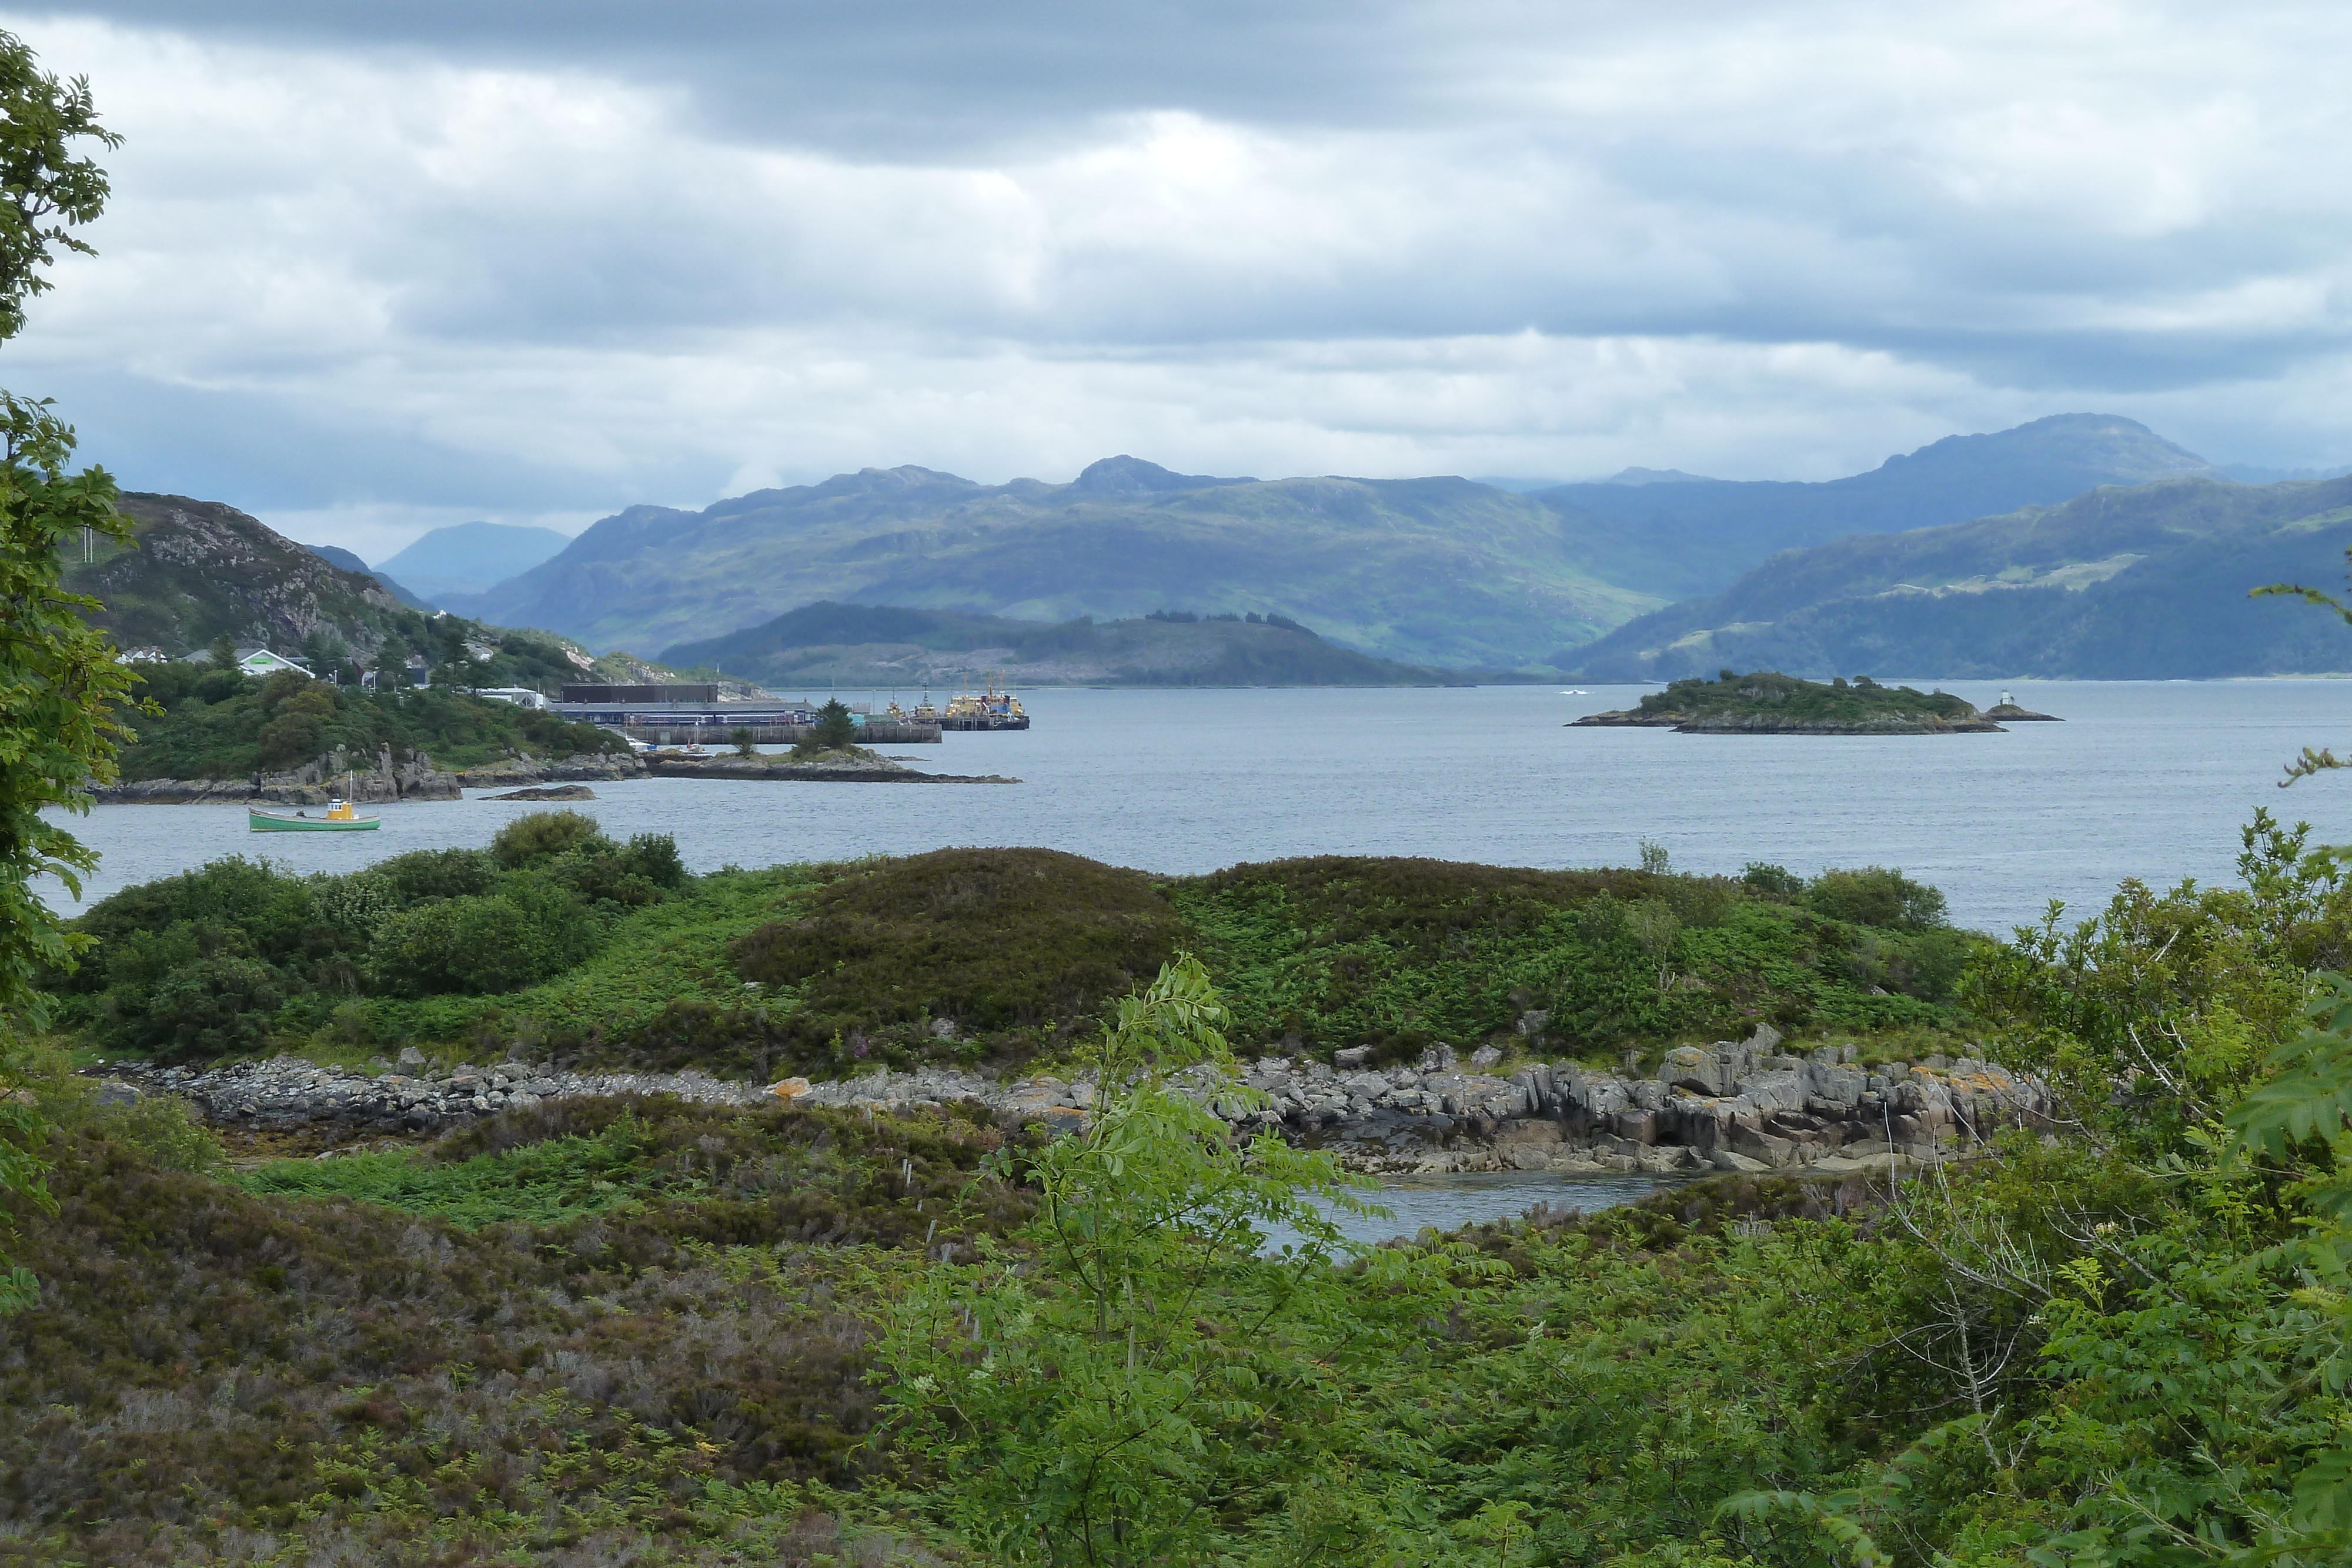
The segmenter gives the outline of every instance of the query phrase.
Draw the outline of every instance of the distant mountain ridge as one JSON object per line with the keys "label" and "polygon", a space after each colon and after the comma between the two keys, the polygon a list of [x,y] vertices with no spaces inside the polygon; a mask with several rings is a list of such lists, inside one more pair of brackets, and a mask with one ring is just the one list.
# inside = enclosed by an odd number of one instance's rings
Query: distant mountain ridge
{"label": "distant mountain ridge", "polygon": [[1220,619],[1144,619],[1097,623],[1089,619],[1056,624],[955,612],[821,602],[799,608],[758,627],[664,650],[657,661],[670,668],[711,670],[782,689],[875,688],[909,694],[925,687],[940,691],[995,675],[1016,685],[1371,685],[1468,684],[1460,674],[1404,665],[1336,646],[1301,626]]}
{"label": "distant mountain ridge", "polygon": [[569,537],[547,528],[475,521],[433,528],[377,567],[376,571],[394,575],[418,593],[437,600],[445,596],[481,592],[554,556],[571,542]]}
{"label": "distant mountain ridge", "polygon": [[1574,549],[1603,578],[1678,599],[1717,592],[1769,555],[1860,533],[1890,533],[2009,513],[2023,506],[2057,504],[2105,485],[2136,485],[2168,478],[2221,476],[2205,459],[2118,415],[2058,414],[1996,434],[1949,436],[1862,474],[1819,483],[1681,478],[1675,482],[1625,483],[1625,476],[1535,492],[1530,497],[1558,512]]}
{"label": "distant mountain ridge", "polygon": [[1673,680],[1728,668],[1780,670],[1799,676],[2188,678],[2352,671],[2352,630],[2334,616],[2286,601],[2248,598],[2251,589],[2279,580],[2328,588],[2342,581],[2352,535],[2352,478],[2255,486],[2194,476],[2134,487],[2104,487],[2058,506],[1899,534],[1860,535],[1773,557],[1723,591],[1640,617],[1587,647],[1562,649],[1556,661],[1582,680]]}
{"label": "distant mountain ridge", "polygon": [[1064,486],[1024,478],[992,486],[919,466],[877,469],[721,500],[698,511],[638,505],[596,523],[553,558],[481,594],[435,596],[444,607],[505,623],[545,626],[604,649],[699,642],[819,600],[915,606],[1058,622],[1079,617],[1130,618],[1167,606],[1290,614],[1350,648],[1420,666],[1528,668],[1673,600],[1718,591],[1771,554],[1860,532],[1903,530],[2060,502],[2099,486],[2214,473],[2210,464],[2126,418],[2068,413],[1992,434],[1952,436],[1857,476],[1820,484],[1710,480],[1667,470],[1628,470],[1608,480],[1520,494],[1465,479],[1249,478],[1183,475],[1127,455],[1103,459]]}
{"label": "distant mountain ridge", "polygon": [[436,607],[408,590],[395,580],[372,568],[354,552],[336,546],[305,545],[305,549],[337,568],[368,576],[406,607],[428,613],[433,612]]}

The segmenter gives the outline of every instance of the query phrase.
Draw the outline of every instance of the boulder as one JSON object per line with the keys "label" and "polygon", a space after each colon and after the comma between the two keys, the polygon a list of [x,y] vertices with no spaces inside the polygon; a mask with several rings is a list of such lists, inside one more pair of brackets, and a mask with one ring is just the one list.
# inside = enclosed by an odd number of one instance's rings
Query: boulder
{"label": "boulder", "polygon": [[1666,1053],[1659,1073],[1659,1081],[1666,1085],[1709,1096],[1718,1096],[1728,1092],[1730,1085],[1722,1063],[1714,1051],[1696,1046],[1685,1046],[1673,1049]]}
{"label": "boulder", "polygon": [[1761,1161],[1730,1150],[1717,1149],[1709,1157],[1709,1163],[1718,1171],[1736,1174],[1766,1174],[1772,1168]]}

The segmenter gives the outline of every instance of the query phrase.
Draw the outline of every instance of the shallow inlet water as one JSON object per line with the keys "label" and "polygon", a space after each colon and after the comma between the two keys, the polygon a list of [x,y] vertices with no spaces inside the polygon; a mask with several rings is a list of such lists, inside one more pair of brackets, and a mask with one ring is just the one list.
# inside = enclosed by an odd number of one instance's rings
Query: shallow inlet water
{"label": "shallow inlet water", "polygon": [[[1506,1172],[1391,1176],[1382,1178],[1381,1191],[1360,1195],[1391,1212],[1390,1218],[1338,1216],[1339,1228],[1352,1240],[1368,1243],[1416,1235],[1423,1227],[1447,1232],[1469,1224],[1517,1218],[1539,1203],[1591,1212],[1629,1203],[1690,1178],[1648,1175],[1575,1175]],[[1269,1240],[1276,1248],[1296,1235],[1279,1232]]]}
{"label": "shallow inlet water", "polygon": [[[2102,904],[2120,878],[2230,880],[2241,825],[2258,806],[2315,822],[2321,841],[2352,841],[2352,775],[2321,776],[2283,794],[2273,783],[2300,747],[2352,739],[2352,681],[2300,680],[2195,683],[1941,683],[1983,707],[2009,688],[2023,705],[2066,719],[1990,735],[1873,738],[1680,736],[1663,731],[1563,727],[1583,713],[1633,705],[1646,687],[1501,686],[1469,689],[1042,690],[1023,694],[1036,727],[887,749],[932,771],[1015,774],[1014,786],[863,785],[651,779],[601,786],[587,810],[614,833],[670,831],[693,869],[918,852],[950,845],[1041,845],[1162,873],[1200,873],[1240,862],[1321,853],[1414,855],[1548,868],[1633,863],[1644,837],[1665,844],[1678,870],[1732,873],[1758,859],[1809,873],[1831,865],[1895,865],[1945,890],[1956,922],[1990,931],[2038,917],[2049,898]],[[242,807],[103,807],[71,825],[104,855],[91,896],[232,853],[266,854],[300,871],[347,871],[407,849],[482,844],[526,805],[477,800],[383,807],[383,829],[366,835],[248,835]]]}

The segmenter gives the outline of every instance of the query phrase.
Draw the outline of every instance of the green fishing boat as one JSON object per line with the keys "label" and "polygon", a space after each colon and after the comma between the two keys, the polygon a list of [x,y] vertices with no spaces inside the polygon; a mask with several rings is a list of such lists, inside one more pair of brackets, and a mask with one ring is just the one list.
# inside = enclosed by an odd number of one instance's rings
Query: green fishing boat
{"label": "green fishing boat", "polygon": [[377,830],[381,823],[381,818],[357,816],[350,802],[339,800],[331,801],[322,815],[313,816],[304,811],[268,810],[257,807],[248,807],[249,831],[362,831]]}

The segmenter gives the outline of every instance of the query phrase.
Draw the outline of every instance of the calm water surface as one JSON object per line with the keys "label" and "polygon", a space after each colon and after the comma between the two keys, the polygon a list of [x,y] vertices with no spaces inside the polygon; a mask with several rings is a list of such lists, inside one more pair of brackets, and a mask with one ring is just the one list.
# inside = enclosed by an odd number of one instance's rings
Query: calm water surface
{"label": "calm water surface", "polygon": [[[1643,1175],[1571,1176],[1559,1174],[1510,1172],[1385,1177],[1379,1193],[1362,1195],[1392,1213],[1391,1218],[1338,1216],[1339,1228],[1352,1240],[1370,1243],[1415,1235],[1425,1227],[1447,1232],[1469,1224],[1518,1217],[1539,1203],[1591,1212],[1632,1202],[1679,1182],[1679,1178]],[[1280,1233],[1269,1239],[1275,1247],[1296,1237]]]}
{"label": "calm water surface", "polygon": [[[695,870],[968,845],[1041,845],[1162,873],[1196,873],[1243,862],[1318,853],[1397,854],[1549,867],[1633,863],[1643,837],[1666,844],[1678,869],[1726,873],[1759,859],[1809,873],[1831,865],[1892,864],[1944,888],[1957,921],[1989,930],[2037,917],[2049,898],[2102,903],[2120,878],[2228,880],[2240,826],[2258,806],[2313,821],[2322,841],[2352,841],[2352,775],[2317,778],[2282,794],[2273,781],[2301,747],[2352,740],[2352,682],[2324,681],[2006,684],[2023,705],[2066,719],[1996,735],[1875,738],[1680,736],[1657,730],[1570,730],[1565,720],[1635,702],[1644,688],[1492,687],[1461,690],[1038,691],[1024,695],[1036,725],[1025,733],[963,734],[892,752],[931,770],[1017,775],[1020,786],[858,785],[653,779],[594,786],[602,799],[583,806],[613,833],[670,831]],[[526,805],[472,800],[382,807],[383,829],[368,835],[249,836],[242,807],[104,807],[74,826],[104,855],[92,896],[232,853],[266,854],[300,871],[345,871],[412,848],[481,845]],[[1945,687],[1990,706],[2004,685],[1957,681]]]}

